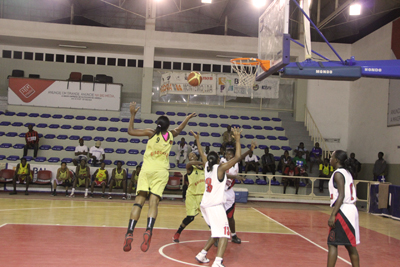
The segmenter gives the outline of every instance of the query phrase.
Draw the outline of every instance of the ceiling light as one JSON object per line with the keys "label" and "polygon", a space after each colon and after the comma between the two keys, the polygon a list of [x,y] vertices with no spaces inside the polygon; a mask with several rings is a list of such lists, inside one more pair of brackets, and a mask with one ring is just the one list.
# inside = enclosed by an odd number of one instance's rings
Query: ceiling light
{"label": "ceiling light", "polygon": [[361,13],[361,5],[359,4],[352,4],[351,6],[350,4],[349,13],[349,14],[353,16],[360,15]]}
{"label": "ceiling light", "polygon": [[72,48],[85,49],[89,48],[86,46],[70,45],[64,44],[59,44],[59,47]]}
{"label": "ceiling light", "polygon": [[201,0],[202,3],[212,3],[212,0]]}
{"label": "ceiling light", "polygon": [[252,4],[257,8],[260,8],[266,5],[266,0],[252,0]]}

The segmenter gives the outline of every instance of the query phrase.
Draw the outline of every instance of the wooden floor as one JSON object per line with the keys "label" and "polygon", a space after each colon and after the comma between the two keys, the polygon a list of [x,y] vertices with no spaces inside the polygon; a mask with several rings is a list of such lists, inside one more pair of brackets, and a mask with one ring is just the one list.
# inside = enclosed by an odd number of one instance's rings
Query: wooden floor
{"label": "wooden floor", "polygon": [[[4,192],[0,192],[0,254],[0,266],[132,266],[132,264],[139,266],[211,266],[211,264],[198,265],[194,257],[203,247],[210,234],[208,227],[200,215],[181,234],[181,243],[177,244],[172,243],[172,237],[182,220],[186,216],[184,203],[179,200],[172,201],[164,200],[160,203],[159,212],[150,249],[144,254],[139,248],[147,217],[147,204],[143,209],[141,218],[134,233],[133,250],[127,254],[121,250],[133,201],[124,201],[117,198],[110,200],[97,197],[93,199],[85,199],[80,195],[72,199],[61,195],[53,198],[47,194],[32,194],[28,196],[21,194],[11,196]],[[235,215],[238,236],[243,240],[242,244],[229,243],[224,260],[225,266],[326,266],[327,248],[326,242],[328,231],[327,221],[330,213],[330,207],[321,205],[254,202],[245,204],[237,204]],[[358,247],[362,266],[400,266],[400,221],[379,217],[360,211],[361,243]],[[350,266],[346,249],[340,247],[337,266]],[[211,249],[208,256],[212,262],[215,257],[216,249]]]}

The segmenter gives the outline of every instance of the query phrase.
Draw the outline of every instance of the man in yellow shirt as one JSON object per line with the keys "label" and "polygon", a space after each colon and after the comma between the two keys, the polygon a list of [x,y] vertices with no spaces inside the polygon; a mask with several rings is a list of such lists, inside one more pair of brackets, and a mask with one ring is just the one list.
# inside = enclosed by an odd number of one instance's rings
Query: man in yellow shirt
{"label": "man in yellow shirt", "polygon": [[[327,158],[325,158],[323,164],[320,164],[319,167],[319,177],[328,178],[330,178],[333,171],[333,167],[329,164],[329,159]],[[320,179],[319,182],[319,190],[322,194],[323,192],[323,187],[325,180]]]}
{"label": "man in yellow shirt", "polygon": [[16,168],[15,173],[13,180],[13,192],[10,193],[10,195],[14,195],[17,194],[16,187],[17,182],[21,184],[25,183],[26,185],[25,195],[29,195],[28,190],[30,182],[32,182],[32,174],[30,170],[30,164],[27,163],[26,158],[21,158],[21,163],[18,164]]}
{"label": "man in yellow shirt", "polygon": [[103,161],[100,168],[96,170],[94,174],[93,173],[94,179],[94,180],[91,185],[91,193],[90,198],[93,198],[93,194],[94,188],[95,186],[100,187],[102,187],[102,198],[104,198],[105,190],[106,186],[108,182],[108,172],[105,168],[105,164]]}

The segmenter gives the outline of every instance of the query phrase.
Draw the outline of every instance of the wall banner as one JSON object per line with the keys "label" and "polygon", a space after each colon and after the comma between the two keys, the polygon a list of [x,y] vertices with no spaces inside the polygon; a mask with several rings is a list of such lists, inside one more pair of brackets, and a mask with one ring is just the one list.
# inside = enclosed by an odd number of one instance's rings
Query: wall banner
{"label": "wall banner", "polygon": [[189,72],[170,72],[162,74],[161,78],[160,97],[169,94],[204,95],[216,95],[216,74],[202,74],[202,82],[199,86],[193,87],[188,84],[187,79]]}

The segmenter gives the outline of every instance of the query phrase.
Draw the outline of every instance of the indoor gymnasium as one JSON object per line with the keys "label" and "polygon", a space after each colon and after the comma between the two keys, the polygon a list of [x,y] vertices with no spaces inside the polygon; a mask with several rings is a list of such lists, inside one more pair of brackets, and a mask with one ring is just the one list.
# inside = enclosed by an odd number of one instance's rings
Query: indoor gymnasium
{"label": "indoor gymnasium", "polygon": [[0,232],[0,266],[308,266],[400,266],[400,160],[398,139],[400,122],[400,1],[385,0],[47,0],[0,0]]}

